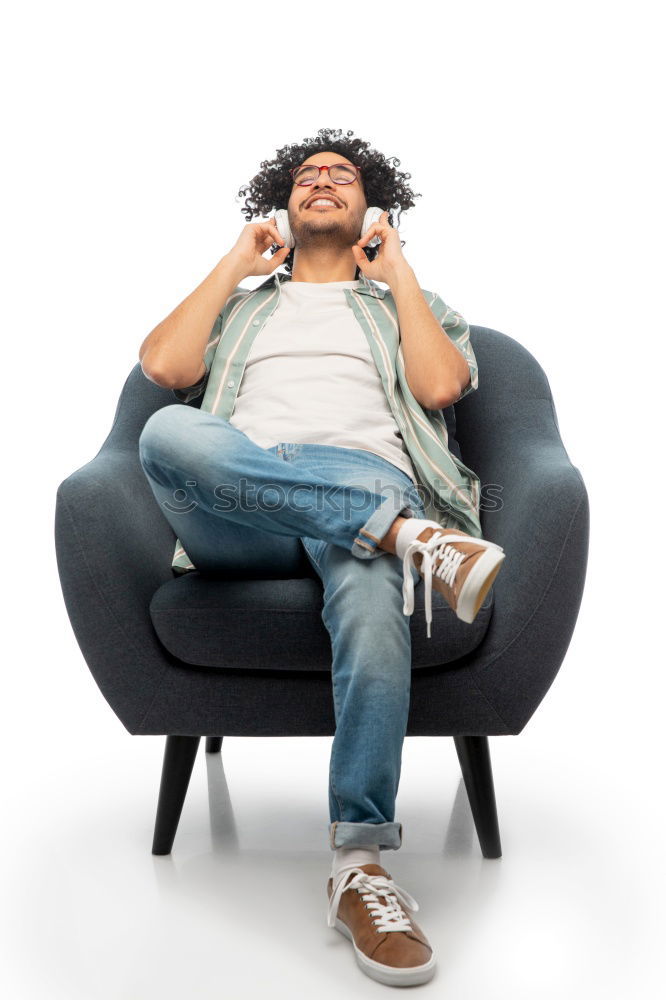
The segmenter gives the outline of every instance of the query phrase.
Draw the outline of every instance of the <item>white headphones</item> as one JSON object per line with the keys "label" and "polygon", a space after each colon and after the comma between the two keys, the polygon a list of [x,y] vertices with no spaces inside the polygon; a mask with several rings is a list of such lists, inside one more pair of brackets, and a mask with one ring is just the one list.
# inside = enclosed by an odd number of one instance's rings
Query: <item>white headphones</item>
{"label": "white headphones", "polygon": [[[287,247],[292,248],[296,245],[289,225],[288,212],[286,209],[278,209],[274,214],[278,231],[284,240]],[[378,221],[384,210],[376,206],[372,206],[367,209],[364,218],[360,238],[364,236],[374,223]],[[369,247],[377,246],[381,243],[381,239],[376,235],[365,245]]]}

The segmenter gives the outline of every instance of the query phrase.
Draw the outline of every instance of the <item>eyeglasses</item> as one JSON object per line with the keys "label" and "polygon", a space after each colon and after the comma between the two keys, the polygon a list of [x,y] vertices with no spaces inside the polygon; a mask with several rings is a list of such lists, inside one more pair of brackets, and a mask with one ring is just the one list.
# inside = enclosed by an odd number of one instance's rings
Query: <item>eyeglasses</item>
{"label": "eyeglasses", "polygon": [[322,170],[328,171],[330,180],[337,184],[349,184],[356,180],[360,173],[360,168],[350,164],[339,163],[328,166],[306,165],[293,168],[290,172],[293,182],[301,186],[308,186],[313,184],[319,177]]}

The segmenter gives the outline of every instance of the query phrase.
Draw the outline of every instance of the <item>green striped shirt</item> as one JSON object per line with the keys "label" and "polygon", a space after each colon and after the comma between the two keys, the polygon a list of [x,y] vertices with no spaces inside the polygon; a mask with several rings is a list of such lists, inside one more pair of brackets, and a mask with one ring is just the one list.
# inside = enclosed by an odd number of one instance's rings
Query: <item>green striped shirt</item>
{"label": "green striped shirt", "polygon": [[[482,537],[479,515],[480,482],[478,476],[461,462],[448,448],[448,429],[441,409],[425,409],[415,399],[406,380],[404,358],[400,340],[397,308],[390,290],[382,288],[360,272],[361,283],[358,288],[343,288],[347,301],[365,334],[391,409],[417,476],[417,489],[424,502],[426,516],[446,528],[460,528],[475,537]],[[237,285],[217,318],[209,336],[203,360],[207,371],[198,384],[171,390],[179,401],[187,403],[204,393],[200,409],[228,420],[233,412],[246,361],[253,341],[278,306],[281,282],[292,280],[290,274],[277,271],[253,291]],[[425,298],[444,331],[467,359],[471,380],[461,395],[461,399],[478,387],[478,368],[470,341],[468,324],[460,314],[451,308],[435,293],[422,289]],[[172,571],[178,575],[196,569],[178,538],[172,561]]]}

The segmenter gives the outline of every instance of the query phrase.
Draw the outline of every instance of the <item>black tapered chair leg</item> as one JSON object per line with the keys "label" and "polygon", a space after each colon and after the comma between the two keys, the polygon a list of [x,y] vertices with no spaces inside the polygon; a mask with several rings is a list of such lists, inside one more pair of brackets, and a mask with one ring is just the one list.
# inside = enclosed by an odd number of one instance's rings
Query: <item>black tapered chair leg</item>
{"label": "black tapered chair leg", "polygon": [[206,738],[206,743],[205,747],[206,753],[217,753],[221,751],[223,736],[210,736]]}
{"label": "black tapered chair leg", "polygon": [[454,736],[455,745],[483,857],[488,858],[501,858],[501,846],[488,736]]}
{"label": "black tapered chair leg", "polygon": [[163,855],[171,853],[200,740],[200,736],[168,735],[166,740],[153,841],[152,854]]}

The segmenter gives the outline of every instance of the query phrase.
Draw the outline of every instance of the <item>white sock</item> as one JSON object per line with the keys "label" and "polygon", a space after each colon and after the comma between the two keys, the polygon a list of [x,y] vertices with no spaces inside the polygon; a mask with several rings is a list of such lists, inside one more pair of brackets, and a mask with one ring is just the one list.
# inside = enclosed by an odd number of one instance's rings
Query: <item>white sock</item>
{"label": "white sock", "polygon": [[407,547],[425,528],[432,527],[438,530],[442,530],[442,526],[434,520],[412,517],[406,519],[401,526],[395,538],[396,555],[402,560]]}
{"label": "white sock", "polygon": [[339,847],[335,849],[332,866],[331,874],[334,878],[341,868],[348,866],[359,866],[369,864],[380,864],[380,851],[378,845],[373,845],[367,848],[349,848]]}

